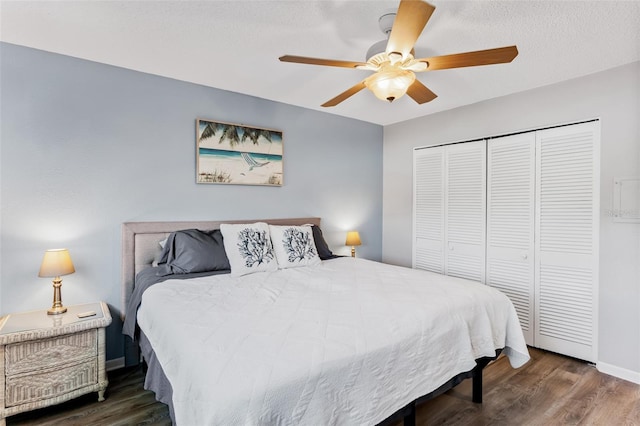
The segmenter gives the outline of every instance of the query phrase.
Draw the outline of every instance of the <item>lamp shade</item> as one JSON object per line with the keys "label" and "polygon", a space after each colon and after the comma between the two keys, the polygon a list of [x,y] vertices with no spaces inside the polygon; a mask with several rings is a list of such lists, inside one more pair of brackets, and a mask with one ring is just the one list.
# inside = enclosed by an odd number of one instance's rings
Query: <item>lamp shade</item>
{"label": "lamp shade", "polygon": [[348,231],[347,234],[345,245],[350,246],[357,246],[361,245],[361,242],[360,237],[358,231]]}
{"label": "lamp shade", "polygon": [[376,97],[382,100],[392,101],[403,96],[415,80],[415,75],[412,71],[389,67],[368,77],[364,82],[366,87],[373,92]]}
{"label": "lamp shade", "polygon": [[52,249],[46,251],[38,274],[39,277],[57,277],[74,273],[75,271],[68,249]]}

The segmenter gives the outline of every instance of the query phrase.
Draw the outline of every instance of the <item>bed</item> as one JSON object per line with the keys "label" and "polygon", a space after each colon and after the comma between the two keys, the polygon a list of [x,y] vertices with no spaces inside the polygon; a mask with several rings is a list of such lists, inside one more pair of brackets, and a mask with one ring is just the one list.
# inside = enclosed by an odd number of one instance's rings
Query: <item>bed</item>
{"label": "bed", "polygon": [[[132,339],[126,355],[135,360],[138,343],[148,367],[145,387],[154,391],[158,400],[168,404],[176,425],[233,424],[380,424],[404,417],[405,424],[413,422],[415,403],[439,395],[466,378],[473,377],[473,401],[481,402],[482,368],[502,352],[516,369],[530,359],[515,311],[507,297],[493,288],[471,281],[349,257],[331,256],[304,266],[237,274],[226,271],[168,274],[141,292],[145,275],[157,275],[151,263],[160,256],[159,242],[173,236],[172,232],[189,229],[211,231],[256,222],[274,225],[271,230],[312,224],[318,252],[328,250],[321,247],[320,218],[301,218],[255,221],[193,222],[143,222],[123,224],[123,304],[127,307],[124,331]],[[133,280],[138,273],[138,288]]]}

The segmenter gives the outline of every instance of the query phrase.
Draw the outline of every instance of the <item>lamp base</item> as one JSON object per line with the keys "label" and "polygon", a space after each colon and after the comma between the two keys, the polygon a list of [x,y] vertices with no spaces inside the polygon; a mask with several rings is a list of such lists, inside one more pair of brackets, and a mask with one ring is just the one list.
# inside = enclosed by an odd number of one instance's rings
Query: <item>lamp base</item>
{"label": "lamp base", "polygon": [[47,314],[50,315],[56,315],[61,314],[67,312],[67,308],[63,306],[58,306],[60,307],[53,307],[49,309],[48,308]]}
{"label": "lamp base", "polygon": [[355,255],[356,251],[354,246],[352,246],[351,251],[351,257],[355,257]]}
{"label": "lamp base", "polygon": [[48,315],[56,315],[65,313],[67,310],[67,308],[63,306],[61,296],[61,286],[62,280],[58,275],[53,281],[54,294],[53,297],[53,302],[52,306],[47,312]]}

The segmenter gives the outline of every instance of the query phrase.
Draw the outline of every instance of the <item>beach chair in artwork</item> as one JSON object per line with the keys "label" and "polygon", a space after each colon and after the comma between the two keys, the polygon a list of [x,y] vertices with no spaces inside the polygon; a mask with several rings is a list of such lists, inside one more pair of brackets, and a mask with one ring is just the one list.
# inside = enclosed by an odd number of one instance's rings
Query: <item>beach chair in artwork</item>
{"label": "beach chair in artwork", "polygon": [[242,157],[249,166],[249,171],[250,171],[257,167],[261,167],[265,165],[270,163],[269,161],[263,162],[258,162],[252,157],[250,153],[248,153],[242,152],[241,155]]}

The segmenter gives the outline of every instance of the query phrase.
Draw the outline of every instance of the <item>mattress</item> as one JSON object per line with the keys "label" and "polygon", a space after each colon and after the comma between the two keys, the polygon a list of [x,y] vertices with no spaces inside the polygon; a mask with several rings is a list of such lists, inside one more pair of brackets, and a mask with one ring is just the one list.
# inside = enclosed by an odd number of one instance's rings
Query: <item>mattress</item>
{"label": "mattress", "polygon": [[137,317],[139,326],[151,344],[173,391],[172,399],[176,423],[181,426],[215,424],[260,425],[376,424],[410,402],[434,390],[457,374],[471,370],[478,358],[495,356],[496,349],[502,348],[514,368],[523,365],[529,357],[515,310],[509,299],[496,289],[471,281],[354,258],[338,258],[313,266],[258,273],[238,277],[219,275],[183,280],[168,280],[145,290]]}

